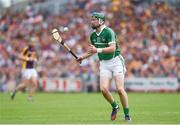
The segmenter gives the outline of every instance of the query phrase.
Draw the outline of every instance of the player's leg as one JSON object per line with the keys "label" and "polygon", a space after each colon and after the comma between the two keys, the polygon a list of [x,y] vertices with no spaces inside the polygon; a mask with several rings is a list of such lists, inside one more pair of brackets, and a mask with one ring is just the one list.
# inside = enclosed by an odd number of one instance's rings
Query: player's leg
{"label": "player's leg", "polygon": [[119,94],[120,100],[123,107],[125,118],[125,120],[130,121],[131,120],[129,115],[129,111],[128,98],[127,94],[124,88],[124,75],[123,74],[121,75],[114,76],[116,86],[118,94]]}
{"label": "player's leg", "polygon": [[107,76],[100,76],[100,89],[103,95],[107,101],[111,104],[114,102],[114,99],[112,95],[109,90],[110,78]]}
{"label": "player's leg", "polygon": [[104,76],[100,75],[100,89],[105,99],[111,104],[112,108],[111,116],[111,120],[115,120],[116,118],[117,113],[119,108],[118,104],[116,103],[112,95],[109,90],[109,87],[111,79],[109,76],[103,75]]}
{"label": "player's leg", "polygon": [[116,118],[117,113],[119,108],[118,104],[116,103],[112,95],[109,90],[110,83],[112,78],[112,73],[109,71],[105,69],[104,70],[101,66],[100,71],[100,89],[105,99],[111,104],[112,108],[111,116],[111,120],[115,120]]}
{"label": "player's leg", "polygon": [[13,100],[14,99],[17,92],[25,88],[26,87],[27,79],[26,78],[22,78],[22,80],[21,81],[11,94],[11,99]]}
{"label": "player's leg", "polygon": [[124,87],[124,78],[126,69],[125,68],[124,63],[122,55],[121,57],[117,57],[116,60],[116,62],[114,66],[113,67],[113,75],[115,82],[115,86],[116,84],[117,91],[119,95],[121,103],[122,104],[125,116],[125,120],[128,121],[130,121],[131,120],[129,115],[129,111],[128,98],[127,94]]}
{"label": "player's leg", "polygon": [[29,94],[28,99],[30,102],[33,98],[37,85],[37,71],[34,69],[30,69],[28,72],[30,78],[29,81]]}
{"label": "player's leg", "polygon": [[37,79],[34,77],[32,77],[29,81],[29,94],[28,99],[30,102],[33,98],[37,85]]}

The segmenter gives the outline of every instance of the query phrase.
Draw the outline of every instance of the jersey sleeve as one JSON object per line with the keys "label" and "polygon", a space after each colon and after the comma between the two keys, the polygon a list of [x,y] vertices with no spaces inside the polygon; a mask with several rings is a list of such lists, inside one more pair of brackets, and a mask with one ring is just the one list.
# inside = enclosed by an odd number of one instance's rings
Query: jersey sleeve
{"label": "jersey sleeve", "polygon": [[115,34],[113,30],[112,29],[108,29],[107,36],[107,41],[109,45],[117,42],[114,41],[116,41]]}
{"label": "jersey sleeve", "polygon": [[90,36],[90,42],[93,46],[94,45],[93,38],[93,32]]}
{"label": "jersey sleeve", "polygon": [[27,53],[28,47],[24,47],[21,53],[21,55],[25,56]]}

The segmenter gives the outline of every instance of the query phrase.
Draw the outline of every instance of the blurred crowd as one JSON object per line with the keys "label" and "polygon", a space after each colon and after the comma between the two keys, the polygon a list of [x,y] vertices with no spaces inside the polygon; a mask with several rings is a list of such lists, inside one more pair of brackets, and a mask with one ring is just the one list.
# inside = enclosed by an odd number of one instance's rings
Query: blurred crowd
{"label": "blurred crowd", "polygon": [[[105,13],[106,17],[106,25],[110,26],[117,34],[122,56],[125,58],[127,71],[126,77],[173,77],[180,78],[180,15],[179,17],[180,8],[176,8],[163,2],[147,3],[141,3],[137,4],[127,0],[73,0],[62,6],[65,9],[57,15],[50,14],[50,12],[42,11],[35,12],[33,8],[33,4],[29,4],[23,12],[15,12],[7,11],[0,19],[0,82],[2,83],[18,81],[20,77],[21,66],[21,62],[15,58],[15,54],[21,52],[22,48],[26,46],[29,41],[33,39],[37,42],[36,47],[39,57],[37,68],[40,78],[49,77],[78,77],[87,82],[98,78],[98,60],[96,55],[86,60],[80,65],[75,61],[71,55],[66,52],[64,48],[58,45],[53,39],[50,31],[55,27],[59,28],[66,43],[71,47],[73,51],[79,55],[83,54],[86,50],[89,44],[89,36],[92,30],[89,24],[90,20],[90,12],[99,11]],[[69,27],[69,31],[63,32],[63,27],[67,27]]]}

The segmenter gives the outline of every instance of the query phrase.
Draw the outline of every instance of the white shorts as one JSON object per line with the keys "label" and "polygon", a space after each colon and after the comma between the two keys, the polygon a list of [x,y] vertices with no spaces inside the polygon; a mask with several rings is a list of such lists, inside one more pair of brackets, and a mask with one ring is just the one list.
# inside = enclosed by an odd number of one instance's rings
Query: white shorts
{"label": "white shorts", "polygon": [[121,75],[121,76],[125,74],[126,70],[124,62],[124,58],[120,55],[121,56],[118,56],[112,59],[108,60],[104,60],[100,61],[100,76],[104,76],[112,78],[114,76]]}
{"label": "white shorts", "polygon": [[38,76],[37,71],[34,69],[23,69],[22,72],[22,78],[30,79],[31,78],[37,78]]}

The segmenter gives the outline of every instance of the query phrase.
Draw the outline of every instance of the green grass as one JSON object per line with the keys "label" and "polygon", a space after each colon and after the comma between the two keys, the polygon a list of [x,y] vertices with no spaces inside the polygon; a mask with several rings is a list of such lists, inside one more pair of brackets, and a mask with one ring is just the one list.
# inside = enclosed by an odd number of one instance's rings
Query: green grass
{"label": "green grass", "polygon": [[[105,100],[101,94],[102,93],[93,93],[89,94],[85,93],[36,93],[34,102],[28,102],[26,98],[27,94],[18,93],[14,101],[10,101],[9,93],[4,94],[0,93],[0,124],[10,124],[14,123],[19,124],[124,124],[123,118],[123,114],[122,107],[118,115],[117,121],[110,121],[110,117],[111,107]],[[132,118],[132,123],[135,124],[176,124],[180,123],[180,93],[165,93],[161,94],[157,93],[128,93],[129,98],[130,110]],[[115,100],[118,100],[118,96],[114,93]]]}

